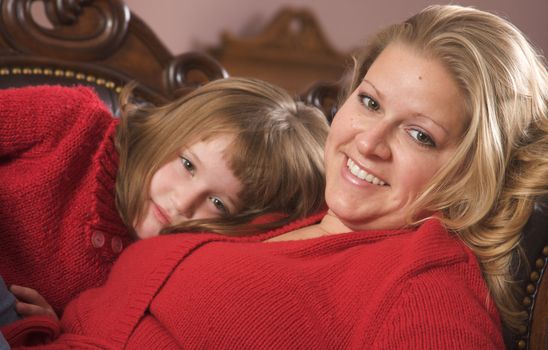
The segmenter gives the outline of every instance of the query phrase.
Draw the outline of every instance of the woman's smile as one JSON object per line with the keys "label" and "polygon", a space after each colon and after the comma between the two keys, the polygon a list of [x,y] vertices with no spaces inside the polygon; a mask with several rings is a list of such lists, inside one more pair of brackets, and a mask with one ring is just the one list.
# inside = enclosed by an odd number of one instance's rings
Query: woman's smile
{"label": "woman's smile", "polygon": [[352,175],[356,176],[359,179],[368,183],[379,186],[383,186],[388,185],[387,183],[371,173],[361,168],[349,157],[346,165]]}

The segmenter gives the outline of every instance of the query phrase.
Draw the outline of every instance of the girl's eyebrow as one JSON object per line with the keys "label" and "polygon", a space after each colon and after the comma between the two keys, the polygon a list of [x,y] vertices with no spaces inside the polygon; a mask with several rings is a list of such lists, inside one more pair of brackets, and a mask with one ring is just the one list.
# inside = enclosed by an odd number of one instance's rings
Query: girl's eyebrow
{"label": "girl's eyebrow", "polygon": [[202,165],[201,159],[193,152],[189,149],[191,148],[184,148],[182,151],[182,153],[188,153],[191,157],[193,162],[196,163],[198,164],[196,165]]}

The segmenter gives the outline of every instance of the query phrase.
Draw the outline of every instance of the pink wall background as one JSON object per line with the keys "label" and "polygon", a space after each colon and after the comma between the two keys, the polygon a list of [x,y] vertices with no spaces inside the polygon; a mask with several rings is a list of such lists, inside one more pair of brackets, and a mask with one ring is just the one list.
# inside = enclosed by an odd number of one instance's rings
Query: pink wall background
{"label": "pink wall background", "polygon": [[281,0],[228,0],[125,0],[126,4],[151,27],[173,54],[179,54],[189,50],[212,46],[219,44],[221,32],[226,31],[239,36],[254,34],[266,24],[282,6],[290,6],[296,8],[310,8],[320,23],[325,35],[333,47],[341,51],[347,51],[359,45],[368,36],[384,25],[404,19],[428,5],[436,3],[456,3],[494,12],[510,20],[527,35],[530,40],[547,55],[548,51],[548,0],[470,0],[448,1],[404,0]]}

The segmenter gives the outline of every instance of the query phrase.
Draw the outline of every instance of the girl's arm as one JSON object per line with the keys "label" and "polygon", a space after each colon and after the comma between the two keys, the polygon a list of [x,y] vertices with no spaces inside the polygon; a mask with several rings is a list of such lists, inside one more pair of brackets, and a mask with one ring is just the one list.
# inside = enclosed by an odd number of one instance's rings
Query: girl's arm
{"label": "girl's arm", "polygon": [[38,86],[30,87],[0,90],[0,158],[12,158],[22,156],[32,156],[45,153],[57,145],[64,135],[77,125],[79,119],[93,117],[93,114],[102,113],[109,114],[104,105],[90,88],[79,87],[75,88],[56,86]]}

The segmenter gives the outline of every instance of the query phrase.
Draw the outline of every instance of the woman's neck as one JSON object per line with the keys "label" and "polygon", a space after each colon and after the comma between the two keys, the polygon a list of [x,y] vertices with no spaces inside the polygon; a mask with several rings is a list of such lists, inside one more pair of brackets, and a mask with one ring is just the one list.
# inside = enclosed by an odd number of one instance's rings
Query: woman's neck
{"label": "woman's neck", "polygon": [[347,232],[351,232],[352,230],[344,225],[330,210],[327,213],[318,224],[305,227],[268,239],[266,242],[299,240],[317,238],[323,236]]}

